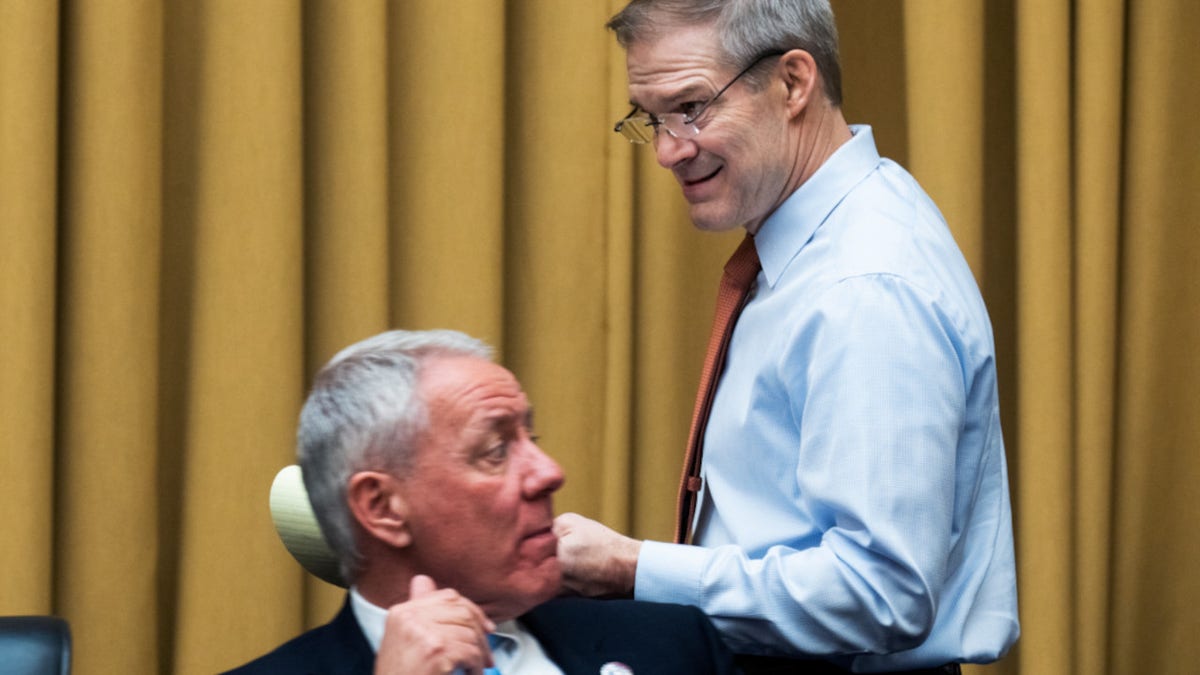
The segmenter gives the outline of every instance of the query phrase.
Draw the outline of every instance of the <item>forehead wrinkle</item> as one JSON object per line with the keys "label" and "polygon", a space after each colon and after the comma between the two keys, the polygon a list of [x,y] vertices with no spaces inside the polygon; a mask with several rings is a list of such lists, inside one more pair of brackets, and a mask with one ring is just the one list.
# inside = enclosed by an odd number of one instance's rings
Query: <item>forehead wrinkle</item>
{"label": "forehead wrinkle", "polygon": [[498,430],[510,427],[523,420],[526,416],[515,410],[493,409],[495,410],[481,411],[477,410],[471,417],[468,424],[489,430]]}
{"label": "forehead wrinkle", "polygon": [[453,426],[465,426],[480,418],[481,414],[485,417],[511,417],[520,413],[527,405],[524,393],[511,373],[497,365],[482,377],[470,377],[443,372],[425,373],[431,378],[424,383],[424,394],[431,413],[445,416]]}
{"label": "forehead wrinkle", "polygon": [[720,87],[712,73],[691,71],[684,73],[672,73],[667,79],[646,78],[642,80],[636,80],[631,73],[628,90],[630,103],[648,112],[656,110],[660,112],[672,110],[676,105],[688,101],[708,98]]}
{"label": "forehead wrinkle", "polygon": [[524,392],[518,389],[512,392],[497,393],[487,396],[476,405],[472,406],[468,413],[468,423],[481,425],[489,429],[498,429],[529,418],[529,407]]}
{"label": "forehead wrinkle", "polygon": [[696,91],[715,91],[723,69],[717,58],[719,51],[714,29],[710,26],[695,26],[663,33],[641,42],[630,44],[626,51],[626,66],[631,102],[650,105],[666,102],[676,102],[683,96]]}

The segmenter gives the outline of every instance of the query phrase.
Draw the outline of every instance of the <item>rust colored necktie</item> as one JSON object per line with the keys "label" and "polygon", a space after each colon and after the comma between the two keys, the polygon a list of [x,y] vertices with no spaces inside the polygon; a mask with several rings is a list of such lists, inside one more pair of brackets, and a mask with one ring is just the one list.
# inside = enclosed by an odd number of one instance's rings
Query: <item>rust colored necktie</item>
{"label": "rust colored necktie", "polygon": [[687,543],[696,506],[696,497],[701,485],[700,472],[704,434],[713,399],[724,364],[726,353],[734,325],[749,296],[750,289],[761,267],[752,236],[748,234],[726,264],[719,288],[713,325],[700,381],[679,490],[675,539],[676,543]]}

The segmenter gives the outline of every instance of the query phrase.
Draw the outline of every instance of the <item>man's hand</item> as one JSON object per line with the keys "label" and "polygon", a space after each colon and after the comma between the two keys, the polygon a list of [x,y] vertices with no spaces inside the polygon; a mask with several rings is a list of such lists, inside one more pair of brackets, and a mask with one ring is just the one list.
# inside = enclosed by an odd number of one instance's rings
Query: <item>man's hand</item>
{"label": "man's hand", "polygon": [[411,580],[409,600],[389,608],[383,637],[375,664],[375,675],[445,675],[459,668],[472,675],[479,675],[483,668],[493,666],[492,656],[487,643],[487,636],[495,627],[478,606],[452,589],[438,589],[430,576],[418,575]]}
{"label": "man's hand", "polygon": [[563,573],[563,585],[568,590],[588,597],[605,596],[629,597],[633,594],[637,563],[641,542],[619,534],[599,523],[574,513],[565,513],[555,519],[553,531],[559,537],[557,554]]}

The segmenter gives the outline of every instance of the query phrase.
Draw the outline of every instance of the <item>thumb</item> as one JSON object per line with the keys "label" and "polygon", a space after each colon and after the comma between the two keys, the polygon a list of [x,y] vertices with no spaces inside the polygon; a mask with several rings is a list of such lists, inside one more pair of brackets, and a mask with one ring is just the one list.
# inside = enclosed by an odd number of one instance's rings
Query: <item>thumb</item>
{"label": "thumb", "polygon": [[430,576],[419,574],[411,578],[410,584],[409,599],[415,599],[434,592],[437,590],[436,584]]}
{"label": "thumb", "polygon": [[552,531],[556,536],[561,537],[569,533],[575,523],[583,518],[577,514],[572,512],[568,512],[560,515],[554,519],[552,526]]}

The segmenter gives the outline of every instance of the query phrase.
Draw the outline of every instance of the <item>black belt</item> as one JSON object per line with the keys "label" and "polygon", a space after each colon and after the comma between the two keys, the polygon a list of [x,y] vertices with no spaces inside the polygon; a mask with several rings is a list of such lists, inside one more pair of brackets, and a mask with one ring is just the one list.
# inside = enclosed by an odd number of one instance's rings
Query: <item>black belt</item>
{"label": "black belt", "polygon": [[[784,658],[746,655],[737,655],[734,660],[745,675],[842,675],[851,672],[825,661],[815,660],[788,659]],[[961,675],[960,664],[954,663],[936,667],[901,671],[889,671],[894,675]]]}

